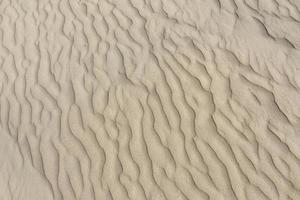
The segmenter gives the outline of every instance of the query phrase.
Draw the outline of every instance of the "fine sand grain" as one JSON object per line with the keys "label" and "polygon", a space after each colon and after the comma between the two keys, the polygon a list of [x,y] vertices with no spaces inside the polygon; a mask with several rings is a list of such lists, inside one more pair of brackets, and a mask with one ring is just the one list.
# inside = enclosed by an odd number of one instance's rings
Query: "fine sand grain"
{"label": "fine sand grain", "polygon": [[300,200],[300,0],[0,0],[0,200]]}

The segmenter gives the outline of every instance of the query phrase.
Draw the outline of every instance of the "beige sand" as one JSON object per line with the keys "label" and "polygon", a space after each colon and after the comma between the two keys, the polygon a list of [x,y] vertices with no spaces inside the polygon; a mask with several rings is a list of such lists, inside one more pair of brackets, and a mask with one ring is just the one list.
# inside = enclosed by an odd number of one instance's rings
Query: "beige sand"
{"label": "beige sand", "polygon": [[0,200],[267,200],[300,200],[300,0],[0,0]]}

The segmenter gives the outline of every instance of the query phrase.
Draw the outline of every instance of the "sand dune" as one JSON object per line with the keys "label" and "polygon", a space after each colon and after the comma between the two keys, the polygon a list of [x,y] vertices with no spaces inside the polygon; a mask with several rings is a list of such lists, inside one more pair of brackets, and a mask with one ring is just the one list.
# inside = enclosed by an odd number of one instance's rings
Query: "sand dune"
{"label": "sand dune", "polygon": [[0,0],[0,200],[268,200],[300,200],[300,0]]}

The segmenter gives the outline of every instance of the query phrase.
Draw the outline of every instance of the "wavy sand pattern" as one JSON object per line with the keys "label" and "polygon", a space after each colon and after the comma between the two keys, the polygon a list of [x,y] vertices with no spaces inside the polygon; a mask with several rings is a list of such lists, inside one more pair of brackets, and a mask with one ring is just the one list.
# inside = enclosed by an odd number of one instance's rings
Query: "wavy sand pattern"
{"label": "wavy sand pattern", "polygon": [[0,200],[214,200],[300,200],[300,0],[0,0]]}

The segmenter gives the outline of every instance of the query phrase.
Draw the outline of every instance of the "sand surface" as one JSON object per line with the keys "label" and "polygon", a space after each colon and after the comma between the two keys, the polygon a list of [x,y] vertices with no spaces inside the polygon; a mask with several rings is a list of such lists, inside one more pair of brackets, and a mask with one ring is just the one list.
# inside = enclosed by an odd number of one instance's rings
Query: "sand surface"
{"label": "sand surface", "polygon": [[300,0],[0,0],[0,200],[300,200]]}

